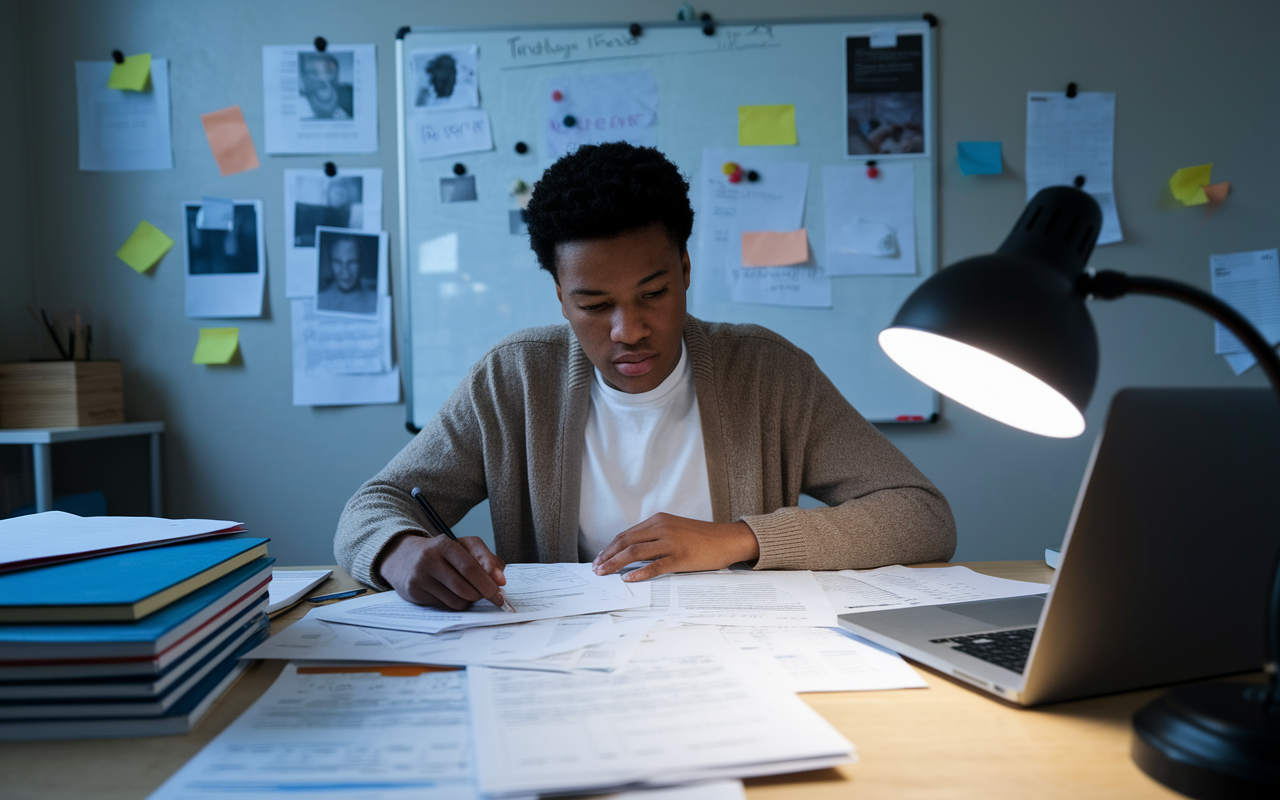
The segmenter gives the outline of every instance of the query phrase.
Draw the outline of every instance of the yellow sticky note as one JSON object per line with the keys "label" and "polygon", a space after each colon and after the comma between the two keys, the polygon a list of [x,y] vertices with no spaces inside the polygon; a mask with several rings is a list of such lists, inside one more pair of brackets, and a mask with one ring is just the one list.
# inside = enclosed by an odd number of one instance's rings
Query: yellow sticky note
{"label": "yellow sticky note", "polygon": [[149,82],[152,56],[148,53],[143,53],[126,57],[123,63],[114,64],[113,68],[108,81],[108,88],[140,92],[145,90]]}
{"label": "yellow sticky note", "polygon": [[806,263],[809,259],[806,228],[797,230],[780,232],[768,231],[745,231],[741,233],[742,263],[743,267],[766,267],[787,266]]}
{"label": "yellow sticky note", "polygon": [[202,328],[192,361],[193,364],[228,364],[234,356],[238,347],[238,327],[228,328]]}
{"label": "yellow sticky note", "polygon": [[116,253],[117,257],[137,272],[141,274],[152,268],[174,244],[174,240],[144,219],[138,225],[133,233]]}
{"label": "yellow sticky note", "polygon": [[1213,163],[1198,166],[1178,169],[1170,180],[1169,185],[1174,196],[1186,206],[1207,204],[1209,200],[1204,191],[1204,187],[1211,182],[1211,172]]}
{"label": "yellow sticky note", "polygon": [[751,105],[738,107],[739,131],[739,146],[764,145],[797,145],[797,140],[794,105]]}

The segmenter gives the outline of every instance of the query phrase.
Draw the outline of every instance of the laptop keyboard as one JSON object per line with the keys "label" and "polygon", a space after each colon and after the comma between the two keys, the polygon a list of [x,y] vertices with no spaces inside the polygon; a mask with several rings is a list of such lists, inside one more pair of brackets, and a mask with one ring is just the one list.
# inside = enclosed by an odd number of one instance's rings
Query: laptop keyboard
{"label": "laptop keyboard", "polygon": [[937,644],[951,644],[954,650],[983,660],[1019,674],[1023,672],[1030,650],[1036,627],[1025,628],[929,640]]}

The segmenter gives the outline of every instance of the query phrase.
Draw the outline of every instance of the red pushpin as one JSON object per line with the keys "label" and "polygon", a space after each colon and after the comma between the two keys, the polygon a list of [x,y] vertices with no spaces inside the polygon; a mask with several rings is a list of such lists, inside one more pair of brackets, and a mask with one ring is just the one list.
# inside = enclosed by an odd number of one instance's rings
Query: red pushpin
{"label": "red pushpin", "polygon": [[876,165],[876,161],[871,160],[867,162],[867,169],[866,174],[869,179],[874,179],[880,176],[880,172]]}
{"label": "red pushpin", "polygon": [[728,182],[735,184],[740,183],[743,177],[742,171],[740,169],[735,171],[728,176]]}
{"label": "red pushpin", "polygon": [[564,97],[563,93],[559,90],[554,90],[552,93],[552,99],[557,102],[562,101]]}

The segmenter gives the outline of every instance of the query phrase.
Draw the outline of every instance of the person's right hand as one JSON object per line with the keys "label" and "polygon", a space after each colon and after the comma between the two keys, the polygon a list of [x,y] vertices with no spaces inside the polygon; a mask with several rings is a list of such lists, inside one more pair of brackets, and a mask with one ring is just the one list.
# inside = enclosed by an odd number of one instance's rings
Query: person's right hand
{"label": "person's right hand", "polygon": [[483,598],[500,607],[504,603],[498,588],[506,583],[504,573],[505,563],[490,551],[480,538],[471,536],[461,537],[455,541],[446,536],[429,537],[404,533],[393,541],[378,567],[380,574],[395,590],[400,597],[415,604],[461,611]]}

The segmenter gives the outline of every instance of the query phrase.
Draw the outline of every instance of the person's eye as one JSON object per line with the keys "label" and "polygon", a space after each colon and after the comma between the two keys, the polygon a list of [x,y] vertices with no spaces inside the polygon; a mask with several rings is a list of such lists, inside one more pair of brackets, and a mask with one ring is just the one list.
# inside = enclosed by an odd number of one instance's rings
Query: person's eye
{"label": "person's eye", "polygon": [[581,305],[580,308],[585,311],[592,312],[600,311],[607,307],[608,303],[599,303],[588,305]]}
{"label": "person's eye", "polygon": [[644,299],[654,299],[660,297],[666,293],[667,293],[667,287],[663,287],[663,288],[647,293],[643,295]]}

